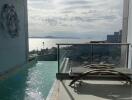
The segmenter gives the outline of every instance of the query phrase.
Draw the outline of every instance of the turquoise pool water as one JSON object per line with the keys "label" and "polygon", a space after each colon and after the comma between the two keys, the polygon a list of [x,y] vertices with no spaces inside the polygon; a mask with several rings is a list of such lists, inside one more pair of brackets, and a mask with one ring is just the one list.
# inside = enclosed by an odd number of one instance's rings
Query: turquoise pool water
{"label": "turquoise pool water", "polygon": [[22,71],[6,80],[2,81],[0,81],[0,100],[45,100],[50,90],[55,79],[55,74],[57,71],[57,62],[55,61],[37,61],[39,62],[32,67],[28,69]]}

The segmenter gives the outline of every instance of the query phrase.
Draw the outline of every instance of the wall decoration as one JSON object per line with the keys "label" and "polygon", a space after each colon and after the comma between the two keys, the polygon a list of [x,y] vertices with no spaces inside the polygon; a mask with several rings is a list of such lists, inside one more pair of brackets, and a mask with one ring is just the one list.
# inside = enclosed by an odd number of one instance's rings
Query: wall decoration
{"label": "wall decoration", "polygon": [[4,4],[3,6],[0,14],[1,24],[2,29],[7,33],[8,33],[8,35],[12,38],[14,38],[18,36],[19,35],[18,31],[19,33],[19,22],[18,18],[14,5],[8,4]]}

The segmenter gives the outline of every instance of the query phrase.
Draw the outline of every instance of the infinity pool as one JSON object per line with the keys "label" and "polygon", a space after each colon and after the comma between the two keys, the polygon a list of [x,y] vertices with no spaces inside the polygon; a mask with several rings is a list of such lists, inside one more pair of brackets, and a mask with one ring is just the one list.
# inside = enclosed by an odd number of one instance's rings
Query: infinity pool
{"label": "infinity pool", "polygon": [[28,69],[22,71],[6,80],[2,81],[0,81],[0,100],[45,100],[50,90],[55,79],[55,75],[57,71],[57,62],[55,61],[38,61],[36,64]]}

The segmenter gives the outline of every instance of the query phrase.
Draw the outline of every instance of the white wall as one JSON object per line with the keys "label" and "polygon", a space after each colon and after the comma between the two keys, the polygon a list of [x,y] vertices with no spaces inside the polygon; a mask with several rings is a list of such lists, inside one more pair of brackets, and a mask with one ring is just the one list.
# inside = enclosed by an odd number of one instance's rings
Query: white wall
{"label": "white wall", "polygon": [[[27,38],[28,36],[27,19],[27,0],[0,0],[0,12],[1,14],[1,10],[4,4],[11,4],[15,6],[19,21],[19,36],[14,38],[12,38],[9,36],[7,36],[8,33],[4,31],[3,30],[1,26],[0,28],[0,73],[8,70],[14,67],[19,67],[27,62],[27,58],[28,44],[27,46],[28,42]],[[1,22],[2,22],[1,18],[0,21]]]}
{"label": "white wall", "polygon": [[130,49],[129,52],[130,50],[129,57],[129,64],[128,62],[129,68],[132,68],[132,0],[129,0],[129,11],[128,24],[128,35],[127,42],[130,43],[131,43]]}
{"label": "white wall", "polygon": [[[123,25],[122,30],[122,43],[127,43],[127,39],[128,35],[127,37],[128,29],[128,23],[129,9],[129,0],[124,0],[123,5],[123,23],[122,27]],[[128,67],[127,64],[128,63],[127,58],[127,51],[126,46],[122,46],[121,53],[122,51],[121,56],[121,66],[126,67]]]}

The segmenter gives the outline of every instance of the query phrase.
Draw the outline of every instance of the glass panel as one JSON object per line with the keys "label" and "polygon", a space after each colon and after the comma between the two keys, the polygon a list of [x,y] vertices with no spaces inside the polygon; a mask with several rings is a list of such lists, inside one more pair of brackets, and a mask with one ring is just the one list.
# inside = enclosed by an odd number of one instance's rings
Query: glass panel
{"label": "glass panel", "polygon": [[[122,54],[122,47],[126,51],[127,51],[128,47],[128,45],[114,44],[68,44],[70,45],[66,44],[62,45],[63,44],[59,45],[59,57],[60,69],[60,73],[70,73],[68,72],[76,73],[80,73],[85,71],[91,66],[104,66],[114,68],[125,67],[123,63],[126,63],[125,60],[122,63],[122,58],[128,59],[127,58],[127,52],[123,52],[125,54]],[[126,57],[124,57],[122,56],[126,55]]]}

